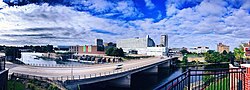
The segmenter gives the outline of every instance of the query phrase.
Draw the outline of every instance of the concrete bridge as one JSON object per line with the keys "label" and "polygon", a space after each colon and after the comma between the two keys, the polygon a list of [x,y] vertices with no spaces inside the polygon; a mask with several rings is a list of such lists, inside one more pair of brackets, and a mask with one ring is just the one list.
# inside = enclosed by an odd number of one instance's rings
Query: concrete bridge
{"label": "concrete bridge", "polygon": [[177,60],[177,57],[167,58],[162,59],[159,57],[153,57],[155,58],[151,58],[136,60],[131,60],[123,62],[122,61],[123,66],[124,67],[120,69],[116,69],[117,65],[122,63],[105,64],[81,67],[64,67],[60,68],[56,67],[50,68],[52,67],[40,67],[24,66],[20,66],[10,69],[10,73],[15,77],[25,78],[26,77],[32,79],[36,79],[46,81],[64,89],[67,88],[67,89],[76,90],[78,85],[84,85],[89,84],[106,81],[109,83],[112,83],[121,86],[129,87],[131,83],[131,75],[138,72],[146,73],[150,74],[154,74],[158,72],[158,68],[163,67],[169,67],[175,65],[175,60]]}

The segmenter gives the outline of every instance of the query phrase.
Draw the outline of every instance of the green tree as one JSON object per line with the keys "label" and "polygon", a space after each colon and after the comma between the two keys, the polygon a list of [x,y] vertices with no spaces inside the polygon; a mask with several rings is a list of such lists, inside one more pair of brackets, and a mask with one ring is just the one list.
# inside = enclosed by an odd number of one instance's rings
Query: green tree
{"label": "green tree", "polygon": [[185,49],[184,49],[180,51],[182,54],[183,55],[190,53]]}
{"label": "green tree", "polygon": [[209,62],[210,61],[212,57],[211,53],[207,52],[204,54],[205,60],[205,61]]}
{"label": "green tree", "polygon": [[188,59],[186,58],[188,58],[185,54],[183,57],[183,63],[186,64],[188,63]]}
{"label": "green tree", "polygon": [[111,56],[112,56],[112,53],[114,49],[114,47],[109,47],[111,48],[107,48],[107,50],[105,52],[106,55]]}
{"label": "green tree", "polygon": [[125,56],[122,48],[109,47],[111,48],[107,48],[107,50],[105,52],[106,55],[111,56],[116,56],[121,57]]}
{"label": "green tree", "polygon": [[234,53],[236,60],[242,60],[240,59],[244,58],[245,51],[244,53],[243,48],[241,45],[239,48],[234,48]]}
{"label": "green tree", "polygon": [[215,52],[214,50],[208,50],[207,53],[211,54]]}
{"label": "green tree", "polygon": [[227,55],[228,54],[226,50],[225,49],[222,53],[223,55]]}

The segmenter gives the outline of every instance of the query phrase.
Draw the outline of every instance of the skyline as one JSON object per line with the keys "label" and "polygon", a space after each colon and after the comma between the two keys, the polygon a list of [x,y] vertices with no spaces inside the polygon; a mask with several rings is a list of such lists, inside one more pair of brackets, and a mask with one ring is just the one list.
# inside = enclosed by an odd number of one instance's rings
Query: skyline
{"label": "skyline", "polygon": [[171,1],[157,0],[158,1],[150,0],[123,0],[119,1],[109,0],[64,0],[69,3],[56,3],[56,5],[50,3],[35,5],[37,4],[30,4],[22,6],[8,6],[0,0],[0,44],[18,45],[31,44],[37,45],[42,44],[65,45],[72,45],[93,44],[96,37],[97,38],[101,38],[105,41],[110,41],[115,42],[120,39],[139,37],[143,38],[149,35],[156,43],[160,43],[160,35],[164,34],[168,34],[169,38],[169,47],[186,47],[207,46],[216,51],[216,45],[220,42],[230,46],[230,50],[244,42],[248,42],[250,39],[249,29],[250,17],[250,0],[244,0],[234,1],[230,0],[226,1],[218,0],[188,0],[184,1],[180,0],[175,2],[175,0]]}

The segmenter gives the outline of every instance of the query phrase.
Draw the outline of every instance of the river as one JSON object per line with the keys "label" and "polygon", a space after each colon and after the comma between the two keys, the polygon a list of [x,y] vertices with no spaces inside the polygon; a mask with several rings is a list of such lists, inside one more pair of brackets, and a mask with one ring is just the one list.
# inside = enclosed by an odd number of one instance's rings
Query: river
{"label": "river", "polygon": [[[156,74],[150,74],[140,73],[132,74],[131,79],[131,86],[129,87],[123,87],[117,86],[110,84],[105,83],[107,82],[101,82],[93,84],[83,85],[80,86],[80,89],[83,90],[151,90],[160,85],[169,81],[178,76],[184,72],[189,69],[207,69],[224,68],[228,68],[228,64],[222,64],[218,65],[209,65],[205,66],[193,67],[179,68],[181,67],[175,68],[161,68],[157,71],[160,71]],[[193,82],[192,80],[191,82]]]}

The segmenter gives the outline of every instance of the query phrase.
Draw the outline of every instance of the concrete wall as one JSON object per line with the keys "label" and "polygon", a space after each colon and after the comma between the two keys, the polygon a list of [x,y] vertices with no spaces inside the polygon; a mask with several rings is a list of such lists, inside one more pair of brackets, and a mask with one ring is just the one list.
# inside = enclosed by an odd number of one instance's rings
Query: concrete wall
{"label": "concrete wall", "polygon": [[8,76],[8,70],[2,70],[4,71],[0,71],[0,90],[7,90],[7,86]]}

